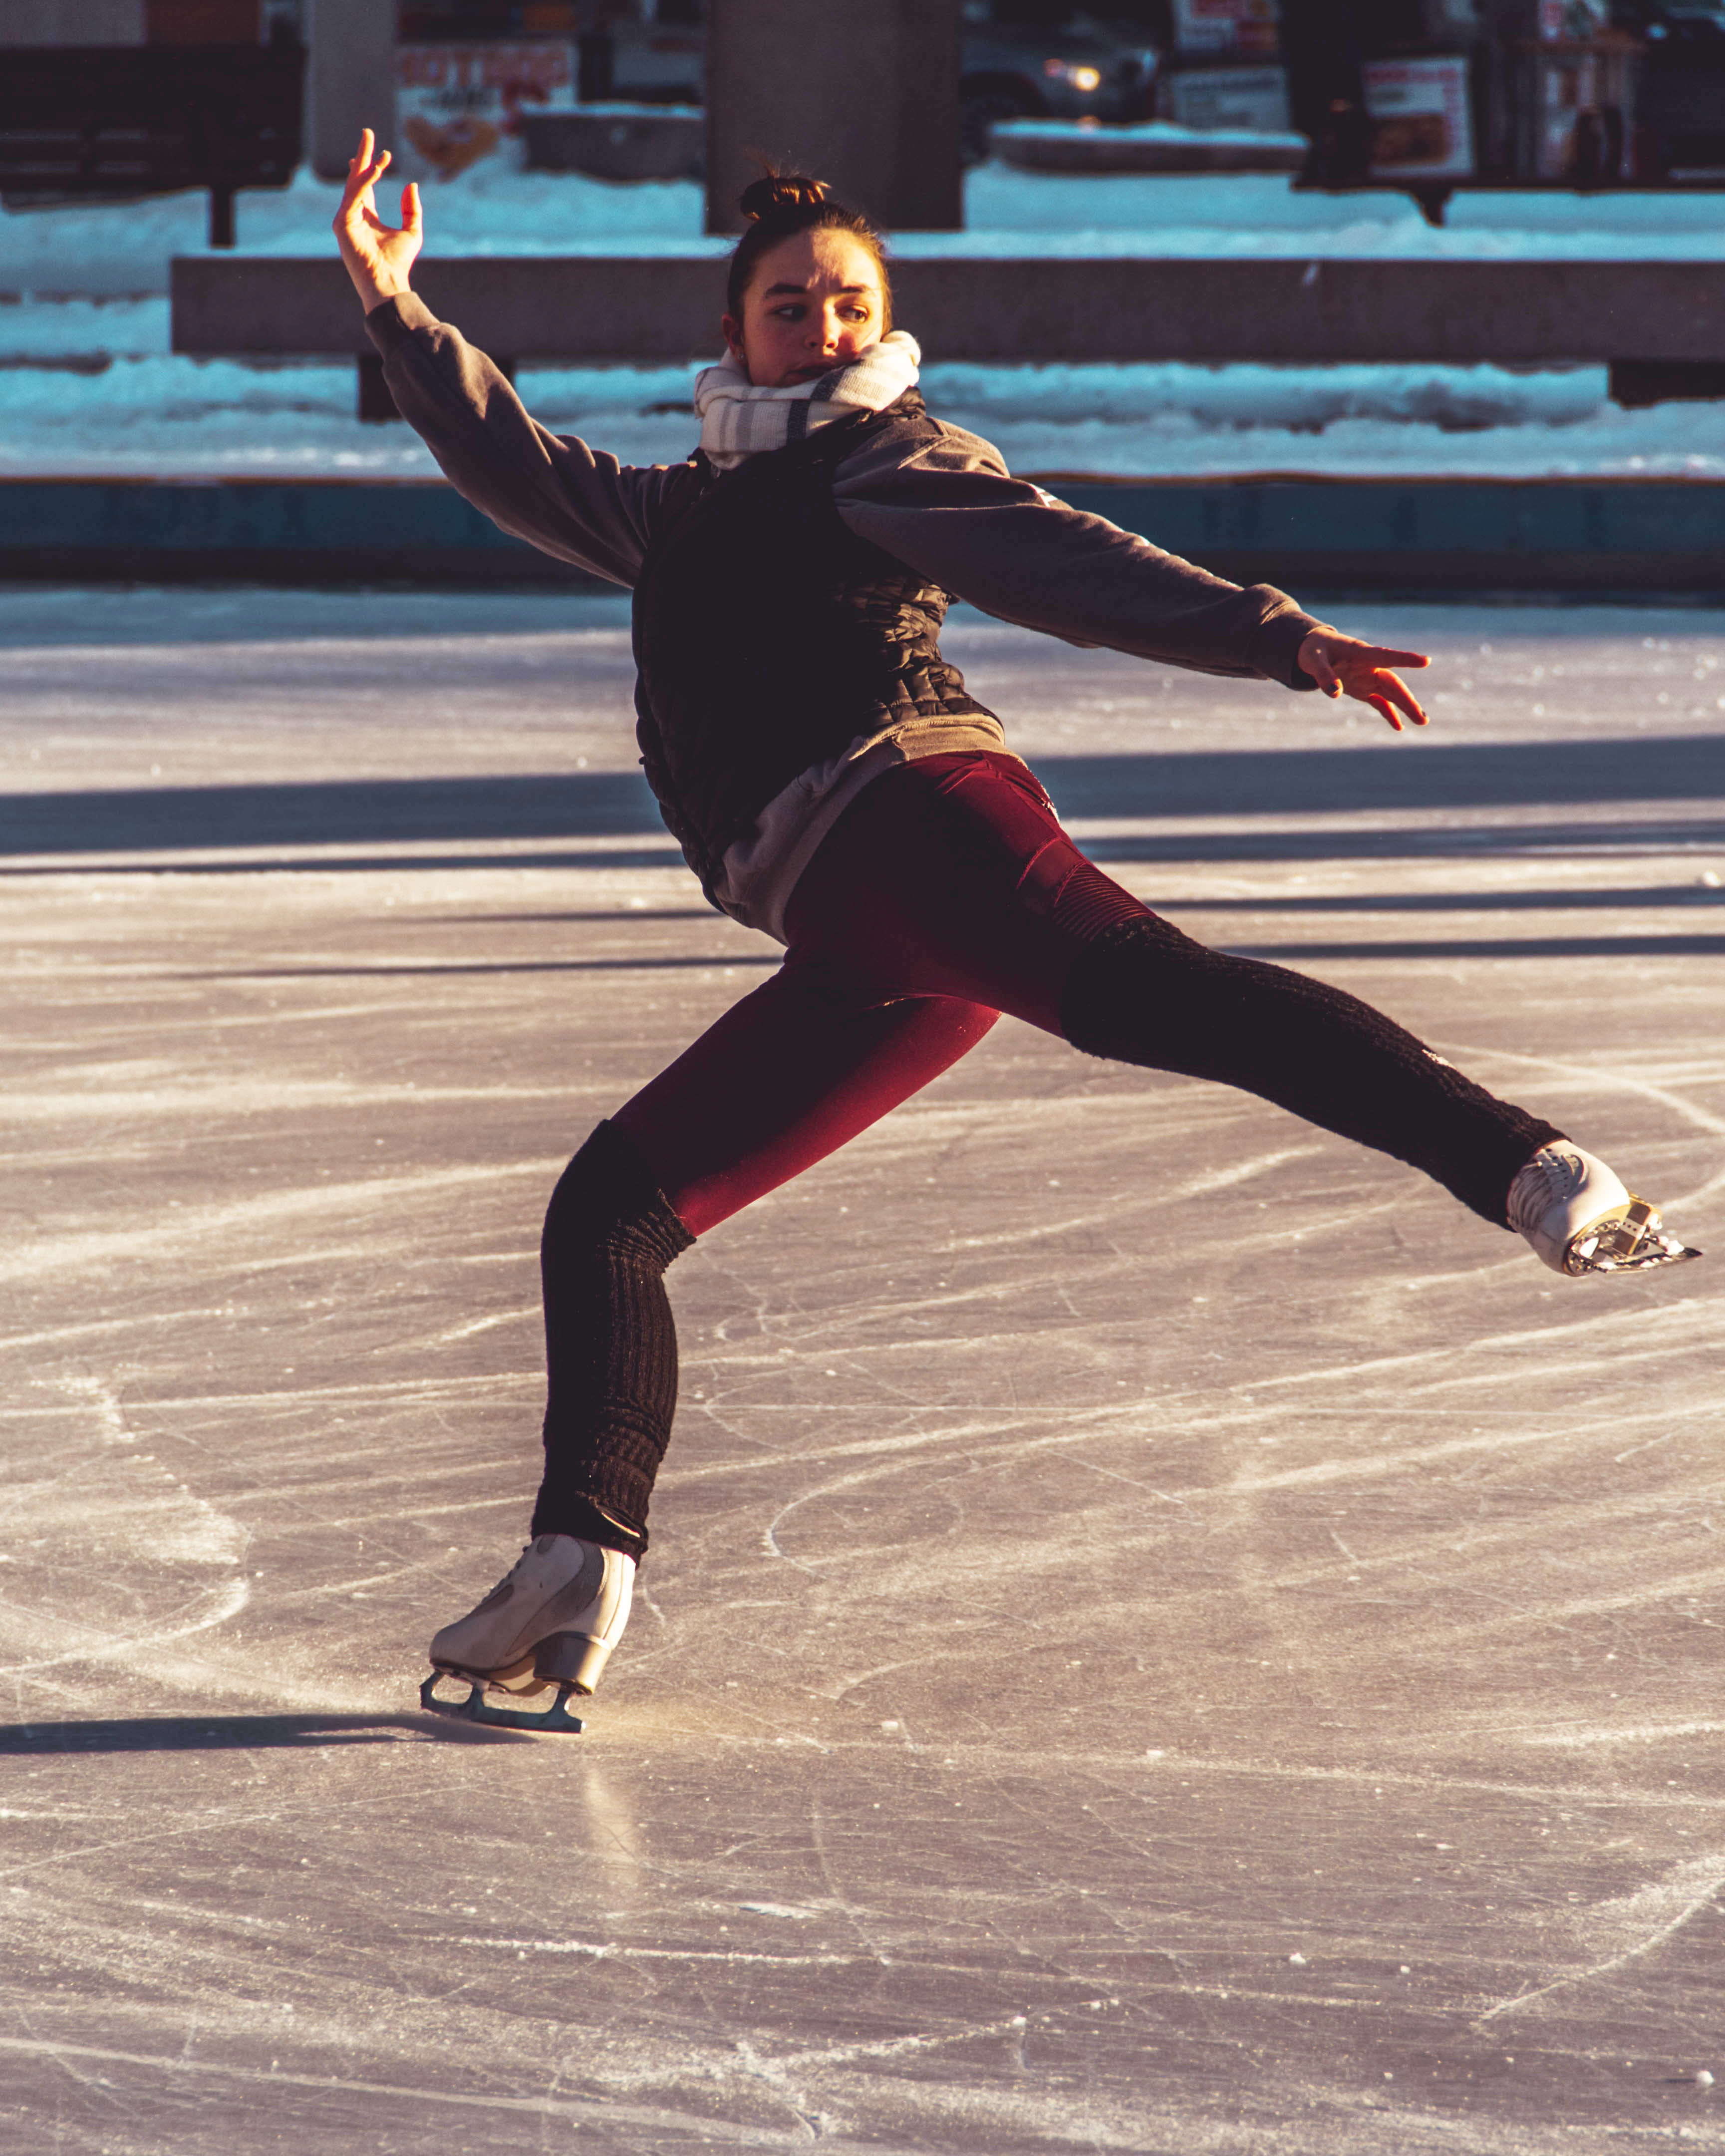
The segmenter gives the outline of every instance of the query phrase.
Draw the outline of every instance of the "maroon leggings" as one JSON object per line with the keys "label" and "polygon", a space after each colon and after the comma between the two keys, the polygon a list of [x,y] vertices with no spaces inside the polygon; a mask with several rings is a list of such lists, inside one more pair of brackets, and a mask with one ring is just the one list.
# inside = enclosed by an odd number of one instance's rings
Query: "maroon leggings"
{"label": "maroon leggings", "polygon": [[1556,1130],[1481,1089],[1384,1015],[1343,991],[1286,969],[1207,950],[1162,920],[1081,855],[1031,773],[1010,756],[968,752],[917,761],[879,777],[848,807],[799,880],[788,909],[786,961],[629,1102],[578,1156],[554,1194],[542,1250],[551,1394],[546,1422],[547,1474],[532,1532],[569,1532],[644,1552],[647,1500],[675,1406],[675,1340],[662,1272],[688,1242],[833,1152],[960,1060],[1005,1012],[1096,1055],[1229,1083],[1422,1168],[1500,1226],[1513,1173]]}
{"label": "maroon leggings", "polygon": [[778,973],[733,1007],[612,1119],[643,1154],[665,1198],[696,1236],[836,1150],[960,1060],[1005,1012],[1058,1034],[1063,993],[1077,955],[1100,929],[1149,910],[1087,862],[1064,832],[1042,788],[1024,765],[1006,755],[971,752],[927,758],[881,776],[849,807],[799,880],[787,911],[788,955]]}

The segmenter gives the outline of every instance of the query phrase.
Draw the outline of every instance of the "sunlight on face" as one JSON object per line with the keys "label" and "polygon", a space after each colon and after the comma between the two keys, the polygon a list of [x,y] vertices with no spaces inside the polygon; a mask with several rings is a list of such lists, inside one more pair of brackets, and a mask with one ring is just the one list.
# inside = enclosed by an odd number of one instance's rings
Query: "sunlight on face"
{"label": "sunlight on face", "polygon": [[727,313],[721,323],[727,346],[745,362],[751,382],[757,388],[781,388],[803,382],[859,357],[879,341],[887,326],[880,275],[871,251],[849,234],[824,228],[792,235],[762,256],[743,300],[742,323]]}

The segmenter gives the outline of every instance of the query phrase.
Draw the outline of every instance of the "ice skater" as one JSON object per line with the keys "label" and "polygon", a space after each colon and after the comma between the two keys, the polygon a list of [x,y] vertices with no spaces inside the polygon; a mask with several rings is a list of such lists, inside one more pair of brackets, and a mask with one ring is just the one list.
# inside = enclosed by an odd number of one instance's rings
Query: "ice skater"
{"label": "ice skater", "polygon": [[677,1343],[663,1275],[697,1237],[824,1158],[954,1065],[1007,1012],[1091,1055],[1235,1086],[1420,1170],[1566,1276],[1640,1270],[1693,1256],[1608,1168],[1543,1119],[1494,1097],[1373,1008],[1313,978],[1199,946],[1087,861],[1062,829],[1042,788],[938,647],[950,598],[1081,645],[1363,701],[1397,730],[1426,716],[1399,672],[1427,659],[1341,634],[1269,585],[1240,588],[1012,477],[991,444],[928,416],[917,391],[919,347],[893,324],[880,237],[808,177],[769,174],[741,198],[749,223],[730,262],[722,360],[695,381],[701,445],[686,464],[636,469],[536,425],[499,370],[409,290],[423,213],[410,186],[398,228],[377,216],[372,190],[390,161],[363,136],[335,228],[394,398],[458,490],[506,531],[633,590],[639,742],[647,780],[709,899],[786,946],[783,966],[587,1138],[552,1193],[542,1247],[548,1374],[544,1476],[521,1559],[475,1609],[433,1638],[432,1666],[471,1687],[459,1712],[568,1728],[567,1695],[591,1692],[624,1630],[677,1394]]}

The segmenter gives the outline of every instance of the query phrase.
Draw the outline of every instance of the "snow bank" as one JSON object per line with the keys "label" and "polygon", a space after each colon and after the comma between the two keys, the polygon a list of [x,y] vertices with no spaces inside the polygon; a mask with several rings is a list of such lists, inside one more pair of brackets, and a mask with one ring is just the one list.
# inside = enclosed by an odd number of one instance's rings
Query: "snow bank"
{"label": "snow bank", "polygon": [[[1191,477],[1259,472],[1512,476],[1630,474],[1725,477],[1725,406],[1681,404],[1623,413],[1607,403],[1603,368],[1517,372],[1491,367],[942,366],[936,357],[925,382],[934,409],[993,440],[1024,472]],[[130,206],[0,213],[0,474],[431,476],[434,466],[407,429],[359,425],[347,364],[194,362],[170,355],[166,292],[170,257],[203,249],[205,198],[192,194]],[[1449,230],[1431,230],[1403,195],[1301,195],[1276,175],[1059,177],[989,165],[970,174],[966,234],[904,235],[902,255],[1050,250],[1101,254],[1725,257],[1725,223],[1712,196],[1460,195]],[[612,183],[576,176],[479,170],[426,189],[431,253],[723,250],[726,242],[701,236],[701,191],[691,182]],[[687,368],[531,370],[521,379],[530,408],[557,431],[579,432],[632,463],[680,459],[693,444]],[[242,196],[239,228],[248,251],[301,253],[326,249],[338,190],[302,172],[288,190]]]}
{"label": "snow bank", "polygon": [[[1583,367],[1522,374],[1496,367],[1180,366],[1004,367],[932,364],[923,380],[933,410],[993,441],[1019,472],[1150,478],[1279,472],[1342,475],[1548,476],[1628,474],[1725,478],[1725,405],[1676,405],[1626,413],[1608,403],[1604,368]],[[408,429],[357,423],[352,368],[339,362],[264,367],[172,357],[158,346],[113,357],[97,372],[0,366],[0,475],[434,477],[436,467]],[[690,368],[526,368],[519,384],[531,410],[555,432],[577,433],[631,464],[680,460],[694,445]],[[113,315],[141,341],[155,323],[165,344],[165,304],[85,305],[81,330],[64,330],[68,347]],[[0,357],[9,312],[0,309]]]}
{"label": "snow bank", "polygon": [[1051,119],[1021,118],[994,122],[995,139],[1063,142],[1076,140],[1196,149],[1216,147],[1261,148],[1269,146],[1304,151],[1307,138],[1295,133],[1241,128],[1189,126],[1163,120],[1109,126],[1105,132],[1092,130],[1089,122]]}
{"label": "snow bank", "polygon": [[[705,245],[722,251],[726,243],[702,239],[702,191],[688,182],[612,183],[579,175],[473,171],[448,183],[427,184],[428,254],[684,251]],[[166,293],[172,257],[207,251],[208,196],[192,192],[123,205],[0,211],[0,293],[110,296]],[[243,191],[238,198],[235,226],[243,252],[319,254],[334,247],[330,228],[341,190],[302,169],[287,189]],[[386,185],[380,207],[393,215],[396,198]]]}
{"label": "snow bank", "polygon": [[1430,228],[1407,195],[1389,189],[1336,196],[1297,192],[1280,175],[1056,175],[1022,172],[992,162],[971,173],[967,196],[968,232],[962,235],[903,234],[895,244],[901,255],[930,255],[959,251],[1001,255],[1052,247],[1066,254],[1225,257],[1392,257],[1405,259],[1721,259],[1725,256],[1725,225],[1717,194],[1635,194],[1587,197],[1554,193],[1462,192],[1452,199],[1445,228]]}
{"label": "snow bank", "polygon": [[[1390,191],[1337,197],[1298,192],[1280,175],[1060,175],[1021,172],[990,162],[968,175],[964,233],[901,234],[895,246],[903,257],[1038,253],[1204,256],[1394,256],[1414,258],[1638,257],[1725,259],[1725,223],[1712,195],[1461,194],[1452,203],[1446,229],[1429,228],[1407,197]],[[724,252],[727,242],[702,234],[702,192],[693,182],[611,182],[579,176],[475,168],[452,182],[427,184],[428,251],[433,254]],[[198,192],[129,205],[0,212],[0,293],[112,297],[165,293],[171,257],[205,251],[208,198]],[[237,228],[244,252],[313,254],[326,249],[339,188],[302,171],[287,190],[242,192]]]}

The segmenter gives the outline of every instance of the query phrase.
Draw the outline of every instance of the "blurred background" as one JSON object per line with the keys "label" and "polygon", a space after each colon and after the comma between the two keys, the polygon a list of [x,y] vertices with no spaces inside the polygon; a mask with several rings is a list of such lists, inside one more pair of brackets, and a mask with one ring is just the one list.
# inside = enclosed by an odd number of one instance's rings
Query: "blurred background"
{"label": "blurred background", "polygon": [[[427,192],[428,262],[506,256],[640,264],[721,252],[739,182],[760,152],[805,156],[887,222],[905,264],[944,254],[1009,260],[1687,264],[1711,309],[1725,170],[1725,0],[1112,0],[1088,11],[1050,0],[877,0],[860,8],[773,0],[0,0],[0,479],[430,480],[435,471],[418,441],[354,386],[354,353],[176,333],[172,263],[331,262],[329,223],[357,127],[372,123]],[[1342,350],[1307,359],[1230,346],[1214,356],[1096,341],[976,357],[929,341],[930,401],[1034,475],[1231,485],[1269,475],[1367,480],[1713,479],[1725,476],[1724,360],[1708,326],[1651,395],[1591,347],[1447,357]],[[535,413],[639,462],[690,453],[689,369],[717,344],[705,332],[672,350],[509,352]],[[14,492],[8,573],[29,572],[24,498]]]}

